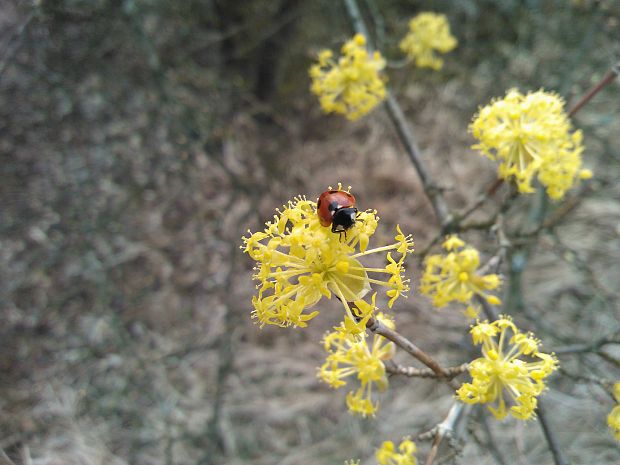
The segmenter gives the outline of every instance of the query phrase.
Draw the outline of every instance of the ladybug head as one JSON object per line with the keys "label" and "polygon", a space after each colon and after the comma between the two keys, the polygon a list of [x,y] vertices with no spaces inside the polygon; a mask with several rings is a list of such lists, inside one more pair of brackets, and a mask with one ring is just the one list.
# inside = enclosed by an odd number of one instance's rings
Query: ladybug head
{"label": "ladybug head", "polygon": [[353,226],[355,222],[358,210],[354,207],[347,207],[345,208],[340,208],[335,211],[333,215],[332,228],[332,232],[344,232]]}

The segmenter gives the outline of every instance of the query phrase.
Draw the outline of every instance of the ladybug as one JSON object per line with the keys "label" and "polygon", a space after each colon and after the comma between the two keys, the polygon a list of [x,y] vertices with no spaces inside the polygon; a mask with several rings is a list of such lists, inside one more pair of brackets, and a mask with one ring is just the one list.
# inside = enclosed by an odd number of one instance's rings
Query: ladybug
{"label": "ladybug", "polygon": [[339,190],[329,190],[322,193],[319,197],[317,203],[317,212],[321,225],[325,227],[331,226],[331,231],[335,233],[344,233],[354,225],[359,210],[355,207],[356,202],[355,197],[351,194],[345,191]]}

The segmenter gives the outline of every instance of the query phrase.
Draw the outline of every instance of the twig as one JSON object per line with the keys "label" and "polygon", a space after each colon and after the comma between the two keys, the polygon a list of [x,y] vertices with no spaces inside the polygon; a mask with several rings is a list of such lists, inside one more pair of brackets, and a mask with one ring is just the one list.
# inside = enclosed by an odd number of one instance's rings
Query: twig
{"label": "twig", "polygon": [[610,379],[600,378],[595,376],[582,374],[572,373],[565,369],[564,367],[560,366],[559,368],[559,372],[568,377],[572,379],[586,383],[595,384],[599,386],[614,400],[615,398],[612,391],[614,383],[614,381]]}
{"label": "twig", "polygon": [[0,60],[0,78],[1,78],[5,70],[10,62],[16,54],[23,42],[25,35],[25,33],[29,25],[34,18],[37,12],[35,11],[29,13],[23,22],[18,27],[15,33],[8,42],[8,44]]}
{"label": "twig", "polygon": [[487,413],[484,409],[480,409],[480,416],[483,429],[487,438],[487,446],[491,454],[499,465],[505,465],[507,463],[499,449],[493,437],[491,428],[489,424]]}
{"label": "twig", "polygon": [[452,435],[456,425],[463,413],[465,405],[461,402],[455,401],[451,407],[445,419],[428,433],[434,437],[432,446],[426,461],[424,465],[432,465],[433,462],[438,452],[441,442],[444,438]]}
{"label": "twig", "polygon": [[620,344],[620,329],[616,329],[614,332],[588,344],[587,343],[581,344],[576,344],[557,348],[554,352],[557,355],[561,355],[577,353],[591,352],[598,353],[602,347],[608,344]]}
{"label": "twig", "polygon": [[[432,180],[422,158],[421,153],[415,138],[402,109],[392,94],[388,89],[385,105],[386,110],[397,131],[397,133],[422,183],[426,195],[429,199],[434,210],[441,227],[442,231],[448,231],[453,222],[454,218],[447,205],[440,189]],[[365,24],[356,0],[344,0],[347,11],[356,32],[362,34],[369,40],[368,30]]]}
{"label": "twig", "polygon": [[538,399],[537,412],[537,417],[546,439],[553,457],[555,465],[568,465],[567,461],[560,451],[556,438],[549,424],[545,406],[542,399]]}
{"label": "twig", "polygon": [[0,465],[15,465],[15,464],[6,454],[3,449],[0,448]]}
{"label": "twig", "polygon": [[[418,368],[391,363],[386,365],[386,369],[389,373],[394,374],[403,375],[408,377],[431,378],[438,378],[442,377],[429,368]],[[468,363],[464,363],[458,366],[445,368],[446,375],[445,379],[452,379],[457,376],[464,373],[468,370],[469,365]]]}
{"label": "twig", "polygon": [[501,178],[498,178],[484,190],[470,206],[465,208],[462,213],[458,213],[456,216],[456,222],[459,223],[470,215],[482,205],[486,201],[492,197],[502,185],[505,180]]}
{"label": "twig", "polygon": [[353,26],[356,32],[363,35],[367,40],[368,43],[370,43],[370,37],[365,23],[362,16],[358,5],[356,0],[344,0],[346,9],[349,16],[353,24]]}
{"label": "twig", "polygon": [[450,212],[440,189],[432,180],[422,159],[420,150],[409,126],[403,111],[394,96],[389,91],[384,106],[397,131],[399,137],[404,147],[420,178],[426,195],[429,199],[432,205],[443,232],[449,231],[454,219],[454,215]]}
{"label": "twig", "polygon": [[368,8],[368,11],[372,20],[376,37],[376,43],[378,48],[382,49],[385,43],[385,22],[380,10],[374,0],[364,0]]}
{"label": "twig", "polygon": [[391,341],[428,367],[437,375],[438,379],[445,380],[450,387],[457,390],[458,386],[453,381],[450,375],[436,360],[416,346],[413,342],[406,338],[396,331],[388,327],[376,318],[370,318],[366,326],[372,332],[380,335]]}
{"label": "twig", "polygon": [[486,316],[490,321],[494,321],[499,318],[499,314],[495,307],[488,303],[486,299],[476,294],[475,298],[478,303],[482,306],[483,311]]}
{"label": "twig", "polygon": [[573,116],[587,103],[599,92],[616,79],[620,73],[620,62],[612,66],[602,79],[585,94],[571,109],[568,113],[569,118]]}

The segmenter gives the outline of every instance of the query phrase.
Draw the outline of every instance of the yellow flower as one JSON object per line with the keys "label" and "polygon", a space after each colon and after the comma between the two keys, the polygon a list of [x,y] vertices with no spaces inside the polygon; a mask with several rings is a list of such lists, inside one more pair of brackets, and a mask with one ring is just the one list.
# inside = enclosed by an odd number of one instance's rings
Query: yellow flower
{"label": "yellow flower", "polygon": [[[462,385],[456,393],[460,400],[471,404],[475,403],[488,404],[488,408],[497,419],[503,419],[509,412],[514,418],[527,420],[532,416],[537,405],[537,397],[545,388],[545,378],[557,369],[557,360],[553,354],[547,354],[539,351],[540,343],[531,333],[527,334],[521,333],[509,317],[502,316],[492,323],[483,322],[473,326],[471,332],[474,344],[482,346],[482,357],[470,362],[469,369],[473,381]],[[505,397],[506,393],[511,407],[507,410]],[[519,357],[526,356],[526,360]]]}
{"label": "yellow flower", "polygon": [[615,399],[619,404],[614,407],[610,413],[607,418],[607,422],[609,427],[613,432],[616,439],[620,442],[620,382],[615,382],[613,390]]}
{"label": "yellow flower", "polygon": [[385,61],[377,51],[370,55],[365,46],[366,41],[363,35],[357,34],[342,47],[342,56],[335,62],[331,51],[325,50],[319,53],[318,62],[310,68],[310,75],[312,80],[311,91],[318,96],[322,108],[325,113],[338,113],[343,114],[350,120],[355,120],[366,114],[386,97],[385,78],[380,74],[385,66]]}
{"label": "yellow flower", "polygon": [[454,49],[457,45],[457,40],[451,35],[448,21],[445,15],[429,12],[425,12],[417,15],[409,21],[409,31],[400,43],[400,48],[410,59],[414,60],[417,67],[427,67],[436,70],[440,70],[443,65],[443,60],[437,56],[434,52],[446,53]]}
{"label": "yellow flower", "polygon": [[571,124],[564,110],[564,102],[558,95],[541,90],[523,95],[515,88],[507,92],[505,98],[494,101],[480,110],[470,126],[470,130],[479,143],[473,146],[491,159],[500,161],[498,173],[501,178],[506,179],[514,178],[521,193],[529,193],[534,191],[531,183],[534,176],[546,187],[549,197],[560,200],[577,179],[586,179],[593,175],[590,171],[581,169],[581,154],[583,150],[581,130],[572,132]]}
{"label": "yellow flower", "polygon": [[[502,303],[496,296],[487,294],[486,291],[498,288],[502,282],[497,274],[480,275],[476,274],[480,263],[478,251],[472,247],[467,245],[454,234],[445,239],[443,246],[447,253],[443,255],[433,255],[428,257],[425,264],[425,270],[421,280],[420,293],[433,297],[433,306],[442,307],[453,300],[463,303],[468,303],[475,294],[482,296],[491,304],[496,305]],[[472,306],[467,313],[472,315],[475,310]]]}
{"label": "yellow flower", "polygon": [[414,455],[417,449],[415,443],[407,438],[404,438],[398,447],[398,452],[393,441],[384,441],[381,447],[376,453],[376,458],[379,464],[380,465],[416,465],[416,459]]}
{"label": "yellow flower", "polygon": [[[358,390],[349,392],[346,398],[347,406],[352,413],[360,414],[365,417],[374,415],[378,408],[378,402],[373,403],[372,394],[375,385],[381,392],[388,388],[388,382],[383,361],[392,358],[395,350],[394,344],[388,341],[381,336],[375,334],[371,347],[369,347],[365,333],[357,335],[348,334],[336,328],[336,331],[326,334],[323,340],[324,347],[328,354],[325,362],[319,370],[318,376],[325,382],[334,388],[338,388],[346,385],[346,378],[355,375],[360,383]],[[376,318],[391,326],[391,322],[380,313]]]}
{"label": "yellow flower", "polygon": [[[267,222],[265,230],[244,236],[244,251],[257,262],[254,279],[258,281],[258,295],[253,297],[253,316],[262,326],[266,324],[305,327],[307,322],[318,315],[318,310],[306,312],[324,297],[329,299],[334,294],[343,303],[346,318],[343,325],[353,333],[363,331],[362,325],[368,320],[374,308],[374,297],[372,305],[361,300],[375,284],[387,288],[392,301],[409,289],[408,280],[402,280],[405,257],[413,251],[413,242],[411,236],[404,236],[397,227],[396,243],[373,249],[367,249],[370,237],[374,234],[378,220],[375,211],[359,212],[354,226],[348,230],[345,237],[331,232],[330,228],[321,226],[316,211],[316,203],[299,196],[277,211],[273,221]],[[391,250],[401,254],[397,262],[388,256],[388,265],[382,268],[364,266],[359,260],[363,257],[376,253],[389,253]],[[348,302],[355,302],[355,307],[351,308]]]}

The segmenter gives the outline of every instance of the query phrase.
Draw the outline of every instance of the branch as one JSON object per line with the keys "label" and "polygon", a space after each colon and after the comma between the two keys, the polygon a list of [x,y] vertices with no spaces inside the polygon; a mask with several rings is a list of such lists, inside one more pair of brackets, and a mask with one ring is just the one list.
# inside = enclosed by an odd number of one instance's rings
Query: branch
{"label": "branch", "polygon": [[537,412],[537,417],[546,439],[553,457],[555,465],[569,465],[567,461],[561,452],[554,434],[549,424],[545,406],[544,405],[542,399],[538,399]]}
{"label": "branch", "polygon": [[454,433],[455,427],[464,412],[465,404],[455,401],[451,407],[445,419],[430,431],[419,436],[420,440],[426,437],[433,437],[433,443],[425,464],[426,465],[432,465],[433,462],[438,452],[441,441],[446,437],[451,437]]}
{"label": "branch", "polygon": [[[416,170],[421,181],[426,195],[430,201],[441,227],[442,231],[449,230],[454,218],[447,205],[440,189],[431,179],[426,166],[422,159],[421,152],[410,128],[402,109],[392,94],[388,90],[385,106],[387,112],[408,155]],[[368,31],[361,14],[356,0],[344,0],[347,11],[356,32],[365,36],[370,44]]]}
{"label": "branch", "polygon": [[382,336],[391,341],[428,367],[434,372],[438,379],[444,380],[453,389],[459,388],[452,380],[453,376],[445,369],[433,358],[419,348],[412,342],[396,331],[388,327],[377,319],[371,317],[367,323],[366,327],[374,333]]}
{"label": "branch", "polygon": [[506,465],[506,461],[503,456],[494,439],[491,428],[489,424],[487,413],[485,409],[480,409],[480,415],[482,426],[488,441],[487,442],[488,448],[491,454],[497,462],[501,465]]}
{"label": "branch", "polygon": [[620,344],[620,329],[616,329],[614,332],[588,344],[576,344],[557,348],[554,352],[557,355],[580,353],[589,352],[598,353],[602,347],[608,344]]}
{"label": "branch", "polygon": [[34,18],[37,12],[33,11],[27,15],[23,22],[18,26],[13,36],[9,39],[7,47],[3,52],[0,58],[0,79],[6,69],[11,61],[18,51],[22,44],[28,27]]}
{"label": "branch", "polygon": [[476,199],[470,206],[465,208],[462,213],[458,213],[456,216],[457,218],[456,222],[459,223],[465,219],[469,216],[475,211],[484,203],[489,199],[494,196],[498,189],[499,189],[505,180],[501,178],[497,178],[494,182],[487,187]]}
{"label": "branch", "polygon": [[[395,363],[386,364],[386,370],[392,374],[403,375],[408,377],[431,378],[440,378],[442,377],[429,368],[418,368],[400,365]],[[444,370],[447,374],[445,379],[449,380],[466,372],[469,367],[469,363],[464,363],[458,366],[445,368]]]}
{"label": "branch", "polygon": [[353,24],[353,26],[356,32],[363,35],[367,39],[367,43],[370,43],[370,37],[367,28],[360,11],[356,0],[344,0],[347,12]]}
{"label": "branch", "polygon": [[587,103],[599,92],[612,82],[616,78],[620,75],[620,62],[612,66],[602,79],[585,94],[572,108],[568,113],[569,118],[573,116]]}
{"label": "branch", "polygon": [[394,96],[388,91],[385,107],[387,112],[397,131],[399,137],[408,155],[416,170],[421,181],[426,195],[430,201],[440,224],[442,231],[449,230],[455,218],[450,211],[439,187],[434,184],[422,159],[420,150],[409,126],[403,111]]}
{"label": "branch", "polygon": [[604,378],[600,378],[595,376],[585,374],[571,373],[560,365],[559,370],[563,375],[575,380],[575,381],[580,382],[595,384],[599,386],[609,395],[612,400],[615,400],[615,398],[612,391],[613,391],[614,380]]}

